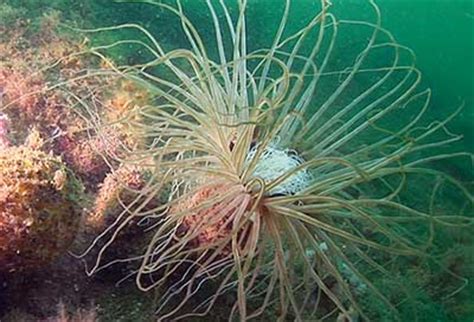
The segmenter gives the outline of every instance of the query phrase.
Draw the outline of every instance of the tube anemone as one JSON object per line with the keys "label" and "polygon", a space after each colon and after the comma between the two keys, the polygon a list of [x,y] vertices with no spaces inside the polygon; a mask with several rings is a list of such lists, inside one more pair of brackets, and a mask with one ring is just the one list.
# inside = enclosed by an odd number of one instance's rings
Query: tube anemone
{"label": "tube anemone", "polygon": [[[98,247],[98,256],[89,270],[91,274],[122,260],[104,263],[103,255],[120,232],[134,221],[146,226],[151,233],[146,252],[128,260],[141,263],[134,273],[138,287],[145,291],[160,288],[157,313],[161,320],[207,314],[225,293],[234,301],[228,319],[248,320],[271,311],[284,319],[375,317],[362,304],[374,300],[385,307],[385,315],[397,316],[400,304],[398,296],[381,291],[375,281],[393,279],[394,262],[410,258],[429,258],[437,226],[468,226],[473,221],[465,214],[472,209],[473,196],[454,178],[429,166],[430,162],[468,155],[464,153],[439,153],[443,147],[460,139],[446,130],[446,124],[456,113],[440,121],[429,122],[425,116],[431,94],[429,90],[418,91],[421,75],[414,65],[414,55],[411,50],[396,43],[392,35],[381,26],[379,9],[372,0],[364,4],[372,8],[373,21],[339,18],[337,7],[324,0],[312,5],[305,20],[292,26],[295,3],[287,0],[274,10],[281,15],[269,43],[255,41],[261,31],[251,26],[250,6],[243,0],[231,5],[226,2],[208,0],[195,6],[205,6],[212,28],[204,28],[193,21],[191,13],[182,2],[139,1],[163,9],[177,19],[184,44],[179,48],[169,50],[145,28],[132,23],[88,32],[135,29],[145,37],[90,49],[92,53],[105,60],[107,49],[127,45],[139,46],[151,59],[132,66],[117,66],[95,72],[97,76],[125,78],[146,89],[154,98],[151,104],[134,107],[124,118],[113,124],[102,124],[96,119],[92,122],[99,132],[121,123],[133,128],[146,144],[110,155],[115,164],[132,164],[151,173],[147,183],[135,191],[136,197],[122,204],[123,210],[86,252]],[[437,197],[442,189],[454,190],[463,205],[462,211],[441,214],[434,209]],[[94,109],[85,99],[73,95],[81,108]],[[403,284],[394,281],[395,288],[403,291]],[[148,207],[158,199],[163,205]]]}

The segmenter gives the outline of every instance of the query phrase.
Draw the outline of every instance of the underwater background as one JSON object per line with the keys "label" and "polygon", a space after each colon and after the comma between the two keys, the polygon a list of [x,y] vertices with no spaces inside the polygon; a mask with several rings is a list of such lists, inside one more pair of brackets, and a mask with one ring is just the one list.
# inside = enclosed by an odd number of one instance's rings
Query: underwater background
{"label": "underwater background", "polygon": [[[474,151],[474,132],[472,122],[474,118],[473,61],[474,17],[473,0],[378,0],[377,2],[382,14],[382,25],[393,34],[398,42],[412,49],[416,55],[418,68],[422,71],[424,84],[433,91],[431,112],[439,113],[464,103],[465,107],[460,115],[451,126],[466,137],[463,143],[465,150]],[[65,19],[80,27],[96,28],[120,23],[133,22],[141,23],[156,34],[172,39],[173,32],[166,29],[166,24],[161,19],[158,10],[149,10],[145,4],[118,3],[106,0],[88,0],[84,1],[58,0],[47,1],[39,0],[1,0],[2,8],[0,13],[4,23],[8,23],[17,14],[34,20],[51,10],[58,10]],[[362,11],[366,9],[362,4],[364,0],[335,0],[334,3],[350,8],[350,14],[358,14],[358,8]],[[279,18],[278,14],[272,14],[273,10],[269,10],[265,15],[258,14],[262,26],[275,24]],[[249,5],[261,9],[275,7],[275,0],[251,0]],[[312,0],[297,0],[294,15],[298,18],[298,10],[297,6],[301,6],[300,16],[305,16],[304,6]],[[198,1],[188,0],[183,2],[188,7],[197,6],[196,14],[200,13]],[[121,53],[121,55],[132,55],[135,53]]]}
{"label": "underwater background", "polygon": [[[414,50],[417,60],[416,64],[423,76],[421,88],[428,87],[432,89],[432,97],[429,111],[430,117],[443,119],[463,103],[464,107],[458,116],[450,123],[449,128],[452,132],[463,135],[464,139],[453,146],[452,150],[463,150],[474,154],[474,1],[468,0],[377,0],[382,16],[382,25],[394,35],[397,42]],[[106,0],[87,0],[83,1],[65,0],[0,0],[0,26],[12,26],[17,19],[29,20],[29,32],[34,33],[42,16],[54,10],[58,12],[61,20],[65,25],[83,28],[95,28],[131,22],[140,23],[171,47],[177,47],[181,45],[168,26],[176,26],[176,21],[167,22],[168,16],[139,3],[118,3]],[[121,288],[115,288],[113,277],[102,277],[89,299],[92,305],[99,305],[99,321],[150,321],[152,314],[152,296],[145,297],[127,284]],[[474,288],[470,283],[456,299],[451,308],[441,307],[437,299],[425,294],[420,294],[424,314],[419,316],[419,321],[472,321],[474,317]],[[19,303],[28,292],[24,290],[15,295],[13,290],[19,286],[26,289],[32,281],[41,284],[40,280],[51,274],[46,271],[36,275],[23,277],[21,281],[0,289],[0,321],[36,320],[33,316],[23,315],[22,311],[36,312],[34,306],[50,305],[40,300],[27,305]],[[280,17],[277,10],[272,10],[278,0],[249,0],[251,12],[258,12],[261,34],[274,32],[265,30],[265,26],[275,25]],[[474,181],[473,163],[455,160],[443,163],[442,167],[455,176],[470,182]],[[463,274],[471,280],[474,276],[474,254],[472,245],[468,244],[461,250],[463,261]],[[332,0],[349,13],[363,18],[367,6],[359,5],[365,0]],[[134,31],[124,31],[122,35],[88,34],[90,44],[108,42],[121,38],[134,37]],[[116,59],[131,62],[139,61],[141,54],[131,48],[112,53]],[[294,0],[296,5],[291,17],[296,21],[306,13],[305,8],[313,0]],[[205,17],[199,17],[201,5],[198,0],[183,0],[187,8],[195,7],[194,13],[203,24],[209,23]],[[217,313],[217,320],[226,315]],[[63,26],[66,33],[74,33]],[[41,296],[46,297],[47,292],[43,292]],[[254,39],[257,43],[264,40]],[[17,298],[13,303],[10,298]],[[83,320],[88,320],[85,313]],[[18,311],[10,312],[18,307]],[[451,241],[452,236],[446,236]],[[473,239],[467,239],[470,244]],[[66,266],[71,262],[66,260]]]}

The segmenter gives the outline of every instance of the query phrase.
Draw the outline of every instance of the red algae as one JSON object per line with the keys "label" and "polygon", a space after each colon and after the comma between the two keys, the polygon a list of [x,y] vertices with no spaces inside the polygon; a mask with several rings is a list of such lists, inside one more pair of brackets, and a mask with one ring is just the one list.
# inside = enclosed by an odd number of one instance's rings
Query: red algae
{"label": "red algae", "polygon": [[65,251],[75,237],[81,217],[80,197],[81,191],[80,185],[58,157],[53,156],[27,146],[11,146],[0,148],[0,211],[0,270],[7,271],[14,271],[35,268],[46,264]]}
{"label": "red algae", "polygon": [[[137,196],[140,189],[144,187],[146,183],[146,176],[137,166],[122,166],[115,171],[116,172],[109,173],[102,183],[99,186],[92,213],[87,218],[87,223],[94,228],[104,228],[110,219],[115,219],[117,216],[123,209],[121,205],[130,205]],[[149,203],[147,207],[153,207],[153,203]]]}
{"label": "red algae", "polygon": [[[123,128],[103,129],[98,133],[87,130],[91,127],[84,119],[80,111],[73,108],[75,101],[67,93],[80,92],[97,104],[96,117],[111,121],[121,118],[135,104],[144,104],[147,95],[132,85],[105,78],[86,78],[76,77],[86,68],[97,68],[97,61],[75,54],[85,50],[87,41],[69,39],[54,31],[58,18],[52,14],[44,18],[38,33],[31,35],[27,34],[27,22],[20,21],[4,32],[8,34],[0,39],[0,137],[0,271],[15,271],[39,267],[48,263],[66,250],[76,235],[84,212],[82,200],[85,186],[89,204],[97,204],[93,211],[97,213],[109,211],[117,201],[112,200],[119,188],[111,186],[117,183],[118,177],[131,187],[142,184],[142,176],[120,169],[109,176],[113,179],[104,180],[114,167],[119,168],[119,164],[106,161],[107,155],[116,155],[123,144],[133,145],[132,133]],[[65,81],[62,88],[51,87],[51,83]],[[100,194],[95,196],[100,187]]]}
{"label": "red algae", "polygon": [[8,147],[10,144],[10,142],[8,138],[9,120],[7,116],[3,114],[0,113],[0,149],[3,148]]}

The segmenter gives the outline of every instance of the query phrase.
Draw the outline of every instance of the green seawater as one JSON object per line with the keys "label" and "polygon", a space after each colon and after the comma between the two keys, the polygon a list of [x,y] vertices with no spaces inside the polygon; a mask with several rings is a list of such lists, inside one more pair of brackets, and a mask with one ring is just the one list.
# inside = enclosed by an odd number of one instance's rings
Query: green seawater
{"label": "green seawater", "polygon": [[[432,88],[432,100],[430,112],[442,116],[464,104],[461,114],[450,124],[450,129],[465,136],[460,148],[474,153],[474,44],[474,1],[470,0],[380,0],[376,2],[382,13],[382,25],[391,32],[399,43],[412,49],[416,55],[416,63],[423,75],[423,86]],[[96,0],[90,2],[95,11],[91,19],[95,25],[135,21],[143,24],[158,35],[162,34],[164,38],[173,39],[174,30],[166,30],[166,24],[159,20],[162,16],[142,4],[126,5]],[[258,16],[259,35],[266,34],[271,35],[280,16],[281,1],[269,0],[250,0],[250,7]],[[344,9],[348,16],[373,17],[370,12],[365,12],[368,8],[363,0],[333,0],[334,4]],[[307,16],[308,10],[314,2],[309,0],[296,0],[294,4],[293,17],[296,22]],[[199,16],[199,11],[206,8],[193,0],[183,1],[189,7],[196,6],[195,16]],[[206,24],[208,20],[203,19],[202,23]],[[174,25],[175,20],[169,22]]]}
{"label": "green seawater", "polygon": [[399,42],[413,49],[417,56],[417,64],[423,73],[425,84],[433,90],[432,110],[441,112],[463,103],[465,106],[458,118],[452,123],[452,130],[465,135],[464,149],[473,152],[474,148],[474,85],[473,81],[474,69],[474,18],[473,1],[467,0],[384,0],[378,2],[382,11],[384,26],[394,34]]}

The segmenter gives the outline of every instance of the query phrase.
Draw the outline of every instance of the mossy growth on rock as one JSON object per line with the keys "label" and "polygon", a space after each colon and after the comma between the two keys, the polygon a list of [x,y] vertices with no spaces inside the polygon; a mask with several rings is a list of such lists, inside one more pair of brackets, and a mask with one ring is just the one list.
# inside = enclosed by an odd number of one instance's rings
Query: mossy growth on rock
{"label": "mossy growth on rock", "polygon": [[79,183],[65,166],[59,158],[50,155],[40,150],[27,146],[10,147],[0,148],[0,270],[7,271],[15,271],[33,268],[46,264],[65,251],[73,240],[78,229],[81,216],[80,197],[82,189]]}

